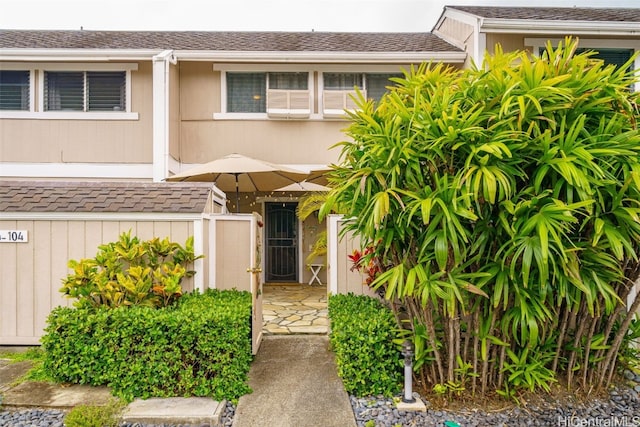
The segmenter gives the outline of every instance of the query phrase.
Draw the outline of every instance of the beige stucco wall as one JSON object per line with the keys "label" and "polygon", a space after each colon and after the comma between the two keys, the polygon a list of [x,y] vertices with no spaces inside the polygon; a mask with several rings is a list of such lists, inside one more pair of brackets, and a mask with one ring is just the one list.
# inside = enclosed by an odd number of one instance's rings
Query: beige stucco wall
{"label": "beige stucco wall", "polygon": [[168,80],[169,88],[169,136],[169,152],[172,153],[179,149],[180,127],[180,117],[181,105],[179,101],[181,88],[179,64],[169,64],[169,76]]}
{"label": "beige stucco wall", "polygon": [[106,163],[152,163],[152,71],[150,62],[139,62],[137,71],[132,71],[132,112],[139,113],[138,120],[69,120],[27,119],[0,119],[0,159],[4,162],[38,162],[47,163],[72,162],[91,163],[95,162]]}
{"label": "beige stucco wall", "polygon": [[[0,345],[27,345],[38,344],[46,323],[46,318],[52,309],[60,305],[70,305],[70,301],[59,292],[61,282],[71,271],[66,267],[70,259],[94,258],[100,244],[116,241],[121,233],[131,231],[131,235],[146,240],[156,237],[169,239],[183,245],[189,236],[193,235],[193,221],[126,221],[52,220],[0,220],[0,229],[9,230],[28,230],[28,243],[0,243],[0,320]],[[188,291],[193,290],[193,278],[183,281],[183,290]]]}
{"label": "beige stucco wall", "polygon": [[[326,255],[320,256],[316,256],[307,263],[307,259],[309,256],[319,233],[326,230],[326,221],[319,222],[317,217],[315,215],[311,215],[302,222],[302,233],[301,240],[303,268],[302,281],[304,283],[308,283],[313,276],[307,264],[323,264],[325,267],[322,267],[318,276],[321,282],[321,283],[327,284],[327,268],[326,270],[327,260]],[[314,279],[314,284],[318,284],[317,283]]]}
{"label": "beige stucco wall", "polygon": [[346,126],[347,121],[337,120],[277,120],[273,119],[253,120],[214,119],[214,113],[220,113],[221,97],[221,72],[213,70],[213,64],[208,62],[182,62],[180,66],[180,131],[178,148],[172,143],[171,156],[186,164],[203,163],[235,152],[276,163],[297,164],[328,164],[338,160],[338,150],[329,150],[330,146],[345,139],[342,129]]}
{"label": "beige stucco wall", "polygon": [[348,122],[340,121],[296,121],[274,120],[225,120],[183,121],[181,125],[181,162],[189,164],[206,162],[233,153],[238,153],[276,163],[291,164],[328,164],[338,160],[339,149],[328,149],[334,144],[347,139],[342,130]]}
{"label": "beige stucco wall", "polygon": [[499,34],[491,33],[486,35],[487,51],[491,54],[495,53],[495,48],[496,44],[500,44],[504,52],[508,52],[512,51],[521,50],[525,48],[524,44],[524,40],[525,36],[520,34]]}

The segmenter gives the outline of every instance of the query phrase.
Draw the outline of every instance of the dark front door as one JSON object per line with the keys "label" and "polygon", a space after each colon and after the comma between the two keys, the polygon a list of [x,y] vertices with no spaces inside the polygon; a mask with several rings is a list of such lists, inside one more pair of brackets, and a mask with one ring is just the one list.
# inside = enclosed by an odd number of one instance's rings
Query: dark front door
{"label": "dark front door", "polygon": [[267,282],[297,282],[298,276],[297,267],[298,263],[297,232],[298,223],[296,213],[296,203],[266,203],[266,260],[266,269],[265,276]]}

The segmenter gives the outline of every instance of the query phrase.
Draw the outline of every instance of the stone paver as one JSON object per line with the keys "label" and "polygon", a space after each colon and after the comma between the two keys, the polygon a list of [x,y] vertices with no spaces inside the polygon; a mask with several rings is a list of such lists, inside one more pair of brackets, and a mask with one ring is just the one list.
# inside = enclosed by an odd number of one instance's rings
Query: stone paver
{"label": "stone paver", "polygon": [[263,331],[266,335],[289,334],[326,334],[328,330],[327,307],[327,293],[325,285],[290,284],[266,284],[263,288],[263,314],[264,324]]}

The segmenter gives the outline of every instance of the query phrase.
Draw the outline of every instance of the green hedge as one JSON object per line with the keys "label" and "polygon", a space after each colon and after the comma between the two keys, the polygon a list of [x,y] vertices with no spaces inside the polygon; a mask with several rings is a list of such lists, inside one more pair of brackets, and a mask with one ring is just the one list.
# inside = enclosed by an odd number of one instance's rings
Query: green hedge
{"label": "green hedge", "polygon": [[56,380],[71,383],[109,386],[115,395],[129,401],[136,397],[208,396],[218,400],[227,399],[234,400],[249,392],[247,377],[252,358],[250,330],[251,296],[249,292],[209,290],[203,294],[193,293],[183,296],[174,307],[158,309],[138,306],[117,308],[101,308],[93,309],[58,307],[50,315],[42,342],[46,355],[43,368]]}
{"label": "green hedge", "polygon": [[338,371],[348,393],[358,396],[381,395],[391,396],[398,393],[402,386],[403,361],[399,348],[392,342],[397,336],[398,329],[393,313],[378,300],[370,297],[351,294],[339,294],[329,296],[328,307],[331,324],[330,343],[335,354]]}

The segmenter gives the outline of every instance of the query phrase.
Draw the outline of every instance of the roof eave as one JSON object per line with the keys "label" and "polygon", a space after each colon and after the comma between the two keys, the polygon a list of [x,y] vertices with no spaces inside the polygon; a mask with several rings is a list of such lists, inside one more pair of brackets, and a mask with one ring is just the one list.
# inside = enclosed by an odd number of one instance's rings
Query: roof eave
{"label": "roof eave", "polygon": [[430,61],[440,61],[450,63],[463,63],[466,58],[466,53],[453,51],[441,52],[430,51],[420,52],[311,52],[307,51],[303,52],[245,51],[234,52],[226,51],[194,51],[176,50],[173,55],[180,60],[228,62],[240,63],[244,62],[257,63],[353,63],[357,64],[376,63],[400,64]]}
{"label": "roof eave", "polygon": [[163,49],[151,50],[147,50],[133,49],[129,50],[119,49],[5,49],[0,49],[0,60],[5,61],[11,61],[15,60],[24,61],[66,61],[70,60],[95,61],[149,60],[163,51]]}
{"label": "roof eave", "polygon": [[640,23],[620,22],[599,22],[577,21],[536,20],[524,19],[498,19],[480,18],[480,32],[503,33],[519,33],[532,34],[537,33],[560,34],[593,35],[628,36],[640,36]]}
{"label": "roof eave", "polygon": [[[435,51],[417,52],[323,52],[239,51],[174,50],[173,57],[179,60],[197,61],[269,63],[378,63],[400,64],[430,61],[440,61],[450,63],[463,63],[466,58],[466,53],[453,51],[439,52]],[[125,50],[111,49],[107,50],[95,49],[0,49],[0,61],[112,61],[135,60],[150,60],[165,50]]]}

